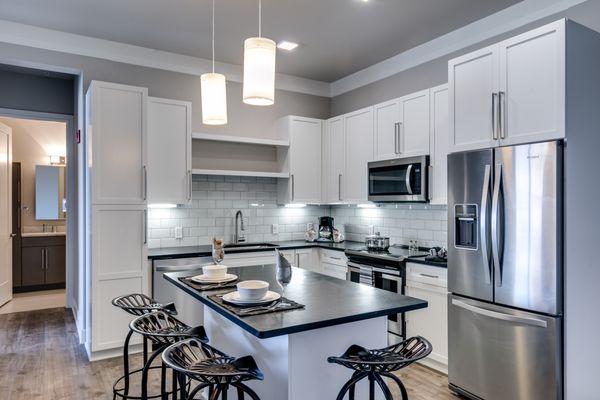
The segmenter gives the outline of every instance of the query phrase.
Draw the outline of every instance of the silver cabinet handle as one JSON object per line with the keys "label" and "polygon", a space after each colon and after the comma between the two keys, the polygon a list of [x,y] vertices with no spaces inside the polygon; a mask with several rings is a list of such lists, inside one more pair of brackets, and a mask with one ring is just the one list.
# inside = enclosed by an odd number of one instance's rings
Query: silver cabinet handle
{"label": "silver cabinet handle", "polygon": [[188,197],[187,199],[189,203],[192,199],[193,186],[193,182],[192,171],[188,170],[187,174],[188,178]]}
{"label": "silver cabinet handle", "polygon": [[291,174],[291,197],[292,203],[295,199],[295,183],[294,174]]}
{"label": "silver cabinet handle", "polygon": [[342,174],[339,174],[338,179],[338,197],[339,201],[342,201]]}
{"label": "silver cabinet handle", "polygon": [[426,178],[428,183],[427,188],[428,186],[428,197],[429,201],[433,201],[433,182],[434,168],[433,164],[428,166],[429,174]]}
{"label": "silver cabinet handle", "polygon": [[406,171],[405,182],[408,194],[410,194],[412,195],[413,193],[410,181],[410,176],[412,171],[413,165],[414,164],[409,164]]}
{"label": "silver cabinet handle", "polygon": [[488,204],[490,180],[491,176],[491,165],[485,165],[484,179],[481,202],[480,215],[480,238],[483,261],[485,280],[485,284],[491,284],[491,275],[489,259],[487,228]]}
{"label": "silver cabinet handle", "polygon": [[142,223],[143,227],[143,244],[147,244],[148,235],[147,234],[147,217],[148,215],[147,210],[144,210],[143,213],[143,219]]}
{"label": "silver cabinet handle", "polygon": [[46,248],[44,249],[45,255],[45,268],[47,271],[48,267],[48,249]]}
{"label": "silver cabinet handle", "polygon": [[439,279],[439,276],[427,274],[425,273],[420,273],[419,275],[423,277],[431,278],[435,279]]}
{"label": "silver cabinet handle", "polygon": [[501,139],[505,139],[505,115],[504,115],[506,110],[505,97],[505,92],[501,91],[499,92],[498,109],[498,118],[499,120],[498,125],[500,133],[500,137]]}
{"label": "silver cabinet handle", "polygon": [[394,134],[395,144],[394,151],[395,149],[395,154],[399,154],[399,140],[400,122],[396,122],[394,125]]}
{"label": "silver cabinet handle", "polygon": [[44,270],[45,270],[45,248],[41,248],[41,258],[42,256],[41,263],[41,269]]}
{"label": "silver cabinet handle", "polygon": [[146,201],[147,199],[147,170],[146,166],[143,166],[142,171],[142,182],[143,196],[143,200]]}
{"label": "silver cabinet handle", "polygon": [[478,314],[492,318],[511,322],[540,327],[547,328],[547,322],[541,319],[530,317],[518,316],[510,314],[506,314],[501,312],[485,309],[471,305],[459,300],[453,299],[452,304],[456,306],[472,312]]}
{"label": "silver cabinet handle", "polygon": [[397,154],[402,154],[403,143],[404,139],[404,126],[402,122],[398,122],[398,145]]}
{"label": "silver cabinet handle", "polygon": [[492,123],[492,137],[493,141],[498,139],[497,126],[497,119],[496,115],[497,101],[498,94],[494,92],[493,94],[492,92],[492,109],[491,113]]}
{"label": "silver cabinet handle", "polygon": [[497,164],[496,166],[495,181],[493,193],[491,222],[492,240],[492,251],[494,266],[496,273],[496,285],[500,287],[502,284],[502,271],[500,263],[499,234],[499,204],[500,188],[502,176],[502,164]]}

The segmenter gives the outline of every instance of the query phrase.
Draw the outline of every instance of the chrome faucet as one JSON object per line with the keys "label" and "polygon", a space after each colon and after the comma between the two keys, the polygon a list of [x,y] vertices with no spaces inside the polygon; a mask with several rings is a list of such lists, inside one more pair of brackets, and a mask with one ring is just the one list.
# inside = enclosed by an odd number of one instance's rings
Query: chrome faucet
{"label": "chrome faucet", "polygon": [[[236,211],[235,220],[235,230],[234,243],[240,243],[245,242],[245,238],[243,233],[245,229],[244,226],[243,215],[241,210]],[[238,220],[241,220],[241,224],[239,224]]]}

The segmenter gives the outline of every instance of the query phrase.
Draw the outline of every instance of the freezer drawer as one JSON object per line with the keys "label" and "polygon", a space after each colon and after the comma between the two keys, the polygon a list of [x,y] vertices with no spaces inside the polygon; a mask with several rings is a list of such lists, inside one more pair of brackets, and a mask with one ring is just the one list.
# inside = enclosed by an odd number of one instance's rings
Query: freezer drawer
{"label": "freezer drawer", "polygon": [[489,400],[549,400],[562,399],[562,369],[561,344],[562,328],[561,319],[515,310],[452,295],[449,299],[449,381],[451,385],[482,399]]}

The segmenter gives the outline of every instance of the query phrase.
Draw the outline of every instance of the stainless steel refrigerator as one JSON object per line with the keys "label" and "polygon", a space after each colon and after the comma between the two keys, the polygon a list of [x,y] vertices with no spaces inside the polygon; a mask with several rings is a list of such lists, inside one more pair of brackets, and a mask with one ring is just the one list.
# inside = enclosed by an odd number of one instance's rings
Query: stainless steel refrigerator
{"label": "stainless steel refrigerator", "polygon": [[449,386],[458,393],[477,399],[545,400],[562,399],[562,214],[562,192],[563,142],[547,142],[452,154],[448,158],[448,286],[450,291],[448,312],[449,334]]}

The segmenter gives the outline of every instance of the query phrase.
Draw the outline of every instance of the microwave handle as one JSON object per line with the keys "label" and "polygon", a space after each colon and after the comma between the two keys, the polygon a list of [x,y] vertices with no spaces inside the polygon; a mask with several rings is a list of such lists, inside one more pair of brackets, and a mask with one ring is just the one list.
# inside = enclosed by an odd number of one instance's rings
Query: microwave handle
{"label": "microwave handle", "polygon": [[408,194],[412,195],[413,193],[413,191],[411,185],[411,174],[413,166],[413,164],[409,164],[406,171],[405,182],[408,193]]}

